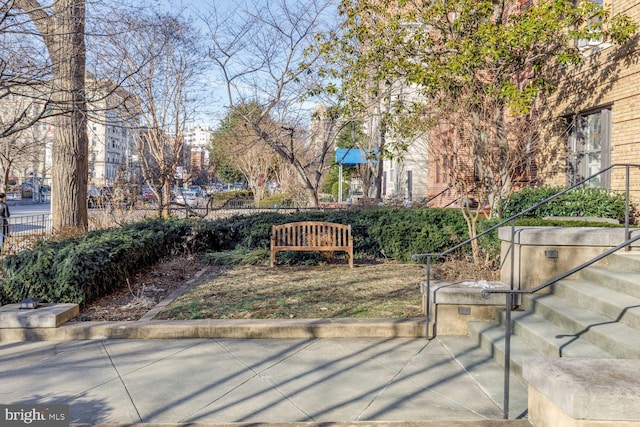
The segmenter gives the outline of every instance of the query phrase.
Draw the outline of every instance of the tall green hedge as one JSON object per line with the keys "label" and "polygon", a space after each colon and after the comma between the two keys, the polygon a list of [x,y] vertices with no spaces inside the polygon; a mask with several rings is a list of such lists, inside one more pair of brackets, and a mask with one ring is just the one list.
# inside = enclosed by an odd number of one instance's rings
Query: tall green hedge
{"label": "tall green hedge", "polygon": [[188,221],[171,221],[151,220],[118,228],[91,232],[81,238],[74,238],[56,242],[42,242],[31,250],[24,251],[18,254],[5,257],[3,263],[2,300],[12,302],[19,301],[27,296],[40,298],[44,302],[72,302],[82,304],[101,296],[124,284],[126,277],[140,269],[153,264],[170,253],[183,250],[184,243],[192,227],[192,223]]}
{"label": "tall green hedge", "polygon": [[[172,254],[191,252],[217,251],[238,248],[268,248],[270,243],[271,225],[308,220],[328,221],[352,225],[355,252],[360,255],[382,256],[408,262],[414,253],[443,251],[467,238],[464,220],[459,211],[448,209],[379,209],[366,210],[307,211],[290,214],[267,213],[250,216],[241,216],[213,221],[174,219],[166,220],[154,219],[126,225],[120,228],[93,231],[81,238],[42,242],[32,249],[3,258],[3,277],[0,294],[3,303],[19,301],[28,296],[38,298],[45,302],[69,302],[85,304],[124,285],[126,278]],[[289,262],[298,260],[304,254],[289,254]]]}
{"label": "tall green hedge", "polygon": [[409,261],[413,253],[436,252],[443,251],[467,239],[468,234],[465,221],[459,210],[451,209],[406,209],[377,208],[364,210],[354,209],[323,211],[309,211],[286,214],[268,213],[230,220],[239,239],[234,244],[249,248],[261,247],[268,248],[270,243],[271,225],[302,221],[325,221],[351,225],[355,252],[376,257],[384,256],[402,261]]}
{"label": "tall green hedge", "polygon": [[[5,257],[2,262],[4,277],[0,285],[0,299],[2,303],[17,302],[28,296],[38,298],[45,302],[69,302],[85,304],[124,285],[126,278],[172,254],[197,253],[244,248],[269,248],[272,225],[290,222],[314,220],[351,224],[356,256],[385,257],[405,262],[410,261],[413,254],[443,252],[468,239],[466,222],[458,209],[406,209],[376,208],[299,212],[290,214],[266,213],[249,216],[239,216],[213,221],[189,219],[147,220],[117,228],[93,231],[81,238],[42,242],[30,250]],[[480,241],[485,250],[497,259],[499,248],[495,232]],[[286,253],[279,255],[280,262],[296,262],[314,254]]]}

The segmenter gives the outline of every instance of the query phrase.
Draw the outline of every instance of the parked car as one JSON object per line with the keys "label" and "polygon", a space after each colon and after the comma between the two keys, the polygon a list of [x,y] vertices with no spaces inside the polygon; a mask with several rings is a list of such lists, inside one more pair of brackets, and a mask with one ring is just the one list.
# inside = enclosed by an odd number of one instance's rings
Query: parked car
{"label": "parked car", "polygon": [[145,186],[142,190],[142,198],[146,201],[151,202],[155,200],[155,196],[153,192],[150,188],[146,187]]}
{"label": "parked car", "polygon": [[201,187],[197,185],[191,185],[190,187],[189,185],[188,191],[195,192],[198,197],[199,195],[199,197],[203,195],[203,191]]}
{"label": "parked car", "polygon": [[177,194],[175,200],[177,203],[187,205],[191,207],[195,207],[198,206],[199,201],[197,192],[193,191],[185,191]]}

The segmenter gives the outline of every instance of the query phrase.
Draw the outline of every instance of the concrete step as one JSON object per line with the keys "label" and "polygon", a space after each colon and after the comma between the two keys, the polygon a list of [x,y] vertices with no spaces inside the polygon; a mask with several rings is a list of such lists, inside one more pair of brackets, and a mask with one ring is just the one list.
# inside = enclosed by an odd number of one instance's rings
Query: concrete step
{"label": "concrete step", "polygon": [[592,266],[580,272],[579,280],[594,283],[605,288],[640,299],[640,273],[625,271],[613,270],[609,268]]}
{"label": "concrete step", "polygon": [[593,311],[573,306],[570,301],[551,294],[551,295],[532,296],[528,295],[524,297],[527,307],[532,307],[533,313],[565,330],[567,335],[572,335],[577,339],[597,346],[617,358],[640,359],[640,331],[632,328],[616,320]]}
{"label": "concrete step", "polygon": [[[582,280],[568,280],[557,283],[553,289],[553,294],[568,301],[577,307],[593,311],[597,313],[618,321],[636,330],[640,330],[640,299],[630,295],[616,291],[600,285]],[[611,283],[604,279],[604,283]],[[640,281],[640,275],[636,278]]]}
{"label": "concrete step", "polygon": [[611,255],[606,258],[606,262],[609,268],[613,270],[628,272],[633,272],[640,273],[640,251],[635,250],[629,252],[619,251]]}
{"label": "concrete step", "polygon": [[[588,343],[563,329],[547,321],[541,317],[526,311],[514,311],[512,314],[512,327],[513,333],[520,337],[547,357],[597,358],[609,359],[615,357],[609,353],[592,344]],[[504,311],[501,314],[501,323],[504,323],[506,315]]]}
{"label": "concrete step", "polygon": [[[504,366],[505,331],[503,326],[496,323],[484,322],[470,322],[468,326],[469,338],[476,343],[496,361],[500,366]],[[521,337],[512,333],[510,343],[510,358],[511,372],[519,376],[522,375],[523,360],[528,357],[544,357],[545,355]]]}

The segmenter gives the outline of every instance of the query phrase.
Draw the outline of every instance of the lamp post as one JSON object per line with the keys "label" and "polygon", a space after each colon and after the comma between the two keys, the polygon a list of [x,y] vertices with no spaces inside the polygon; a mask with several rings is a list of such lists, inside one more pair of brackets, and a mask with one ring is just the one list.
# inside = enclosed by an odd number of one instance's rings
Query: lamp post
{"label": "lamp post", "polygon": [[343,174],[343,167],[342,163],[339,163],[338,192],[338,202],[341,203],[343,202],[343,180],[342,182]]}

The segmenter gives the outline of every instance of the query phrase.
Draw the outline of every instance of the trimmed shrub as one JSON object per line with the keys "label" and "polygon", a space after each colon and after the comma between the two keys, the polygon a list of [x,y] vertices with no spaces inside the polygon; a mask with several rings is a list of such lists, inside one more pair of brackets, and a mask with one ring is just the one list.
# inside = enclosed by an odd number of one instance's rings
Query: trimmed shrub
{"label": "trimmed shrub", "polygon": [[85,237],[67,239],[57,242],[43,242],[37,245],[33,249],[5,257],[3,261],[4,276],[1,299],[5,302],[17,302],[28,296],[38,298],[43,302],[72,302],[80,304],[86,303],[119,287],[125,282],[126,277],[145,267],[155,264],[163,257],[176,252],[185,250],[185,246],[193,226],[193,221],[183,220],[162,221],[155,219],[127,225],[123,227],[90,232]]}
{"label": "trimmed shrub", "polygon": [[[233,259],[251,258],[253,263],[259,263],[260,256],[268,258],[272,225],[292,222],[318,220],[351,225],[356,257],[384,257],[411,263],[411,255],[421,253],[441,253],[468,239],[467,228],[461,212],[455,209],[419,208],[413,209],[391,208],[373,208],[324,211],[308,211],[289,214],[263,213],[251,216],[239,216],[213,221],[189,219],[151,219],[112,229],[93,231],[80,238],[41,242],[32,249],[3,258],[4,278],[0,287],[0,299],[2,303],[17,302],[26,297],[37,297],[43,302],[68,302],[85,304],[124,285],[128,277],[170,255],[188,253],[201,253],[234,250]],[[281,252],[278,257],[280,263],[319,262],[324,258],[321,253]],[[488,258],[499,260],[499,244],[496,231],[480,239],[480,244]],[[521,219],[516,225],[558,225],[595,226],[600,224],[578,222],[543,221],[538,219]],[[472,248],[467,244],[452,256],[466,257]],[[481,220],[480,229],[486,229],[497,222]],[[208,255],[210,262],[220,262],[220,257]]]}
{"label": "trimmed shrub", "polygon": [[[523,217],[532,218],[542,218],[548,216],[592,217],[609,218],[624,222],[625,212],[625,197],[623,193],[616,193],[606,189],[586,187],[579,187],[564,194],[543,205],[527,213]],[[537,203],[561,191],[562,187],[543,186],[536,188],[527,188],[511,195],[506,204],[503,216],[507,218],[517,214],[533,206]]]}

